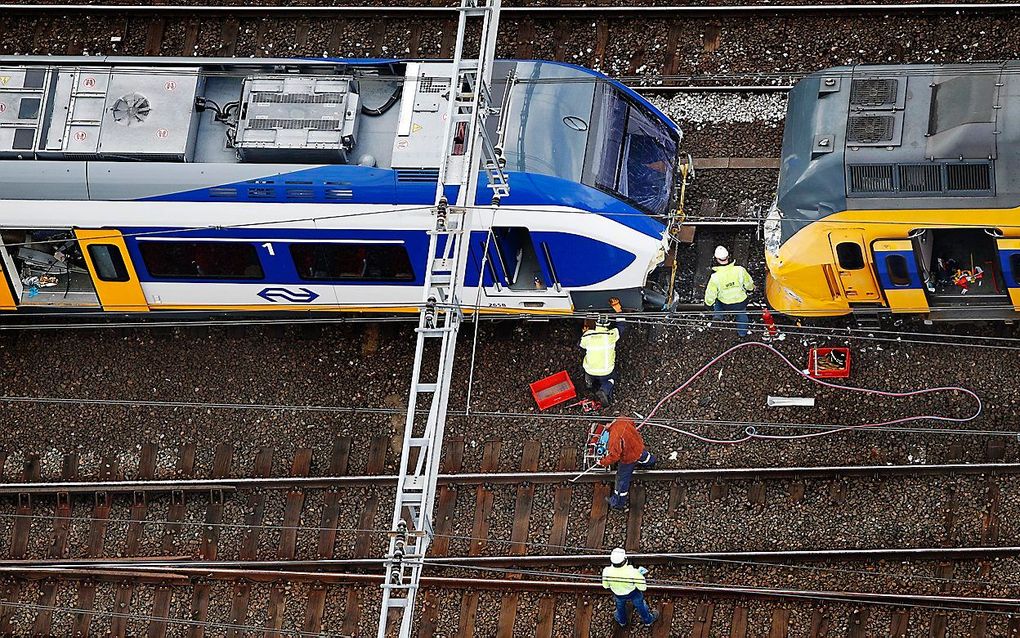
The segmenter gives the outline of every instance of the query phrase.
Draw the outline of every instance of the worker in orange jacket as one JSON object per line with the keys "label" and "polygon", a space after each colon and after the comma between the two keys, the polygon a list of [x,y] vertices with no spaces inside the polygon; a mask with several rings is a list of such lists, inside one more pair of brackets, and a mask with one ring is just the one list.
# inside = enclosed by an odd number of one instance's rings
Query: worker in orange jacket
{"label": "worker in orange jacket", "polygon": [[614,492],[607,500],[613,509],[622,510],[627,508],[629,490],[633,472],[636,466],[646,469],[653,468],[657,458],[645,449],[644,442],[633,420],[621,415],[607,426],[609,434],[606,453],[599,461],[599,466],[608,467],[618,461],[617,473]]}

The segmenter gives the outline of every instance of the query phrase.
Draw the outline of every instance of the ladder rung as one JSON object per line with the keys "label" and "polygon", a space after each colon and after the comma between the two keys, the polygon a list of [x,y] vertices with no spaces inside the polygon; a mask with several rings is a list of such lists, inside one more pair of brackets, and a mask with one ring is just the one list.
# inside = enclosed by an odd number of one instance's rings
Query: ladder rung
{"label": "ladder rung", "polygon": [[440,327],[441,328],[416,328],[416,331],[420,333],[424,336],[433,338],[442,336],[444,333],[449,332],[449,329]]}
{"label": "ladder rung", "polygon": [[420,383],[416,385],[416,392],[421,393],[435,393],[438,384],[433,383]]}
{"label": "ladder rung", "polygon": [[408,439],[409,445],[415,447],[425,447],[432,443],[430,439],[423,437],[413,437]]}

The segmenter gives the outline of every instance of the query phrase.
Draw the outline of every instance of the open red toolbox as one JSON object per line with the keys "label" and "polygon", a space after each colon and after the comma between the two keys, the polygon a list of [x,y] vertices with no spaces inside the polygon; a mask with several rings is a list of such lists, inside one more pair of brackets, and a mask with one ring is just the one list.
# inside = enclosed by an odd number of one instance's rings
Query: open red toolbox
{"label": "open red toolbox", "polygon": [[850,376],[851,358],[850,349],[845,347],[835,347],[833,348],[813,348],[809,350],[808,365],[808,374],[815,378],[846,378]]}
{"label": "open red toolbox", "polygon": [[543,410],[576,397],[576,391],[567,371],[562,371],[530,384],[532,394],[539,408]]}

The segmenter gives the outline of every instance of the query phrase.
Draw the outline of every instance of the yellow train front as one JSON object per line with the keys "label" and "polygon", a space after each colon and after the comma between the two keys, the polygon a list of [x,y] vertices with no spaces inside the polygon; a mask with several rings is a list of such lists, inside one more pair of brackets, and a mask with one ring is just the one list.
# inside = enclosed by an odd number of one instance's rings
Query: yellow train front
{"label": "yellow train front", "polygon": [[840,67],[813,74],[798,82],[789,96],[777,198],[765,222],[768,300],[775,309],[792,316],[834,316],[864,311],[920,314],[931,320],[1016,319],[1020,304],[1020,62],[951,65],[903,65]]}

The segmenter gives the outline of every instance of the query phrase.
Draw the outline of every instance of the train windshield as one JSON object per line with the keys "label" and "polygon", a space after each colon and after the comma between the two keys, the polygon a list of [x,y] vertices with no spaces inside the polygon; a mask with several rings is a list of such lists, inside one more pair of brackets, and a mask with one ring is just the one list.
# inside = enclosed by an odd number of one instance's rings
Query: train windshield
{"label": "train windshield", "polygon": [[633,103],[617,90],[602,91],[601,100],[596,102],[592,119],[596,122],[594,138],[590,144],[584,182],[617,195],[645,211],[657,215],[666,215],[670,205],[677,152],[677,141],[665,123],[643,108]]}
{"label": "train windshield", "polygon": [[652,215],[667,215],[671,203],[678,144],[677,134],[651,110],[633,100],[611,83],[581,75],[571,67],[547,63],[518,63],[519,76],[512,88],[504,124],[506,133],[503,141],[507,170],[545,174],[585,184],[611,194]]}

